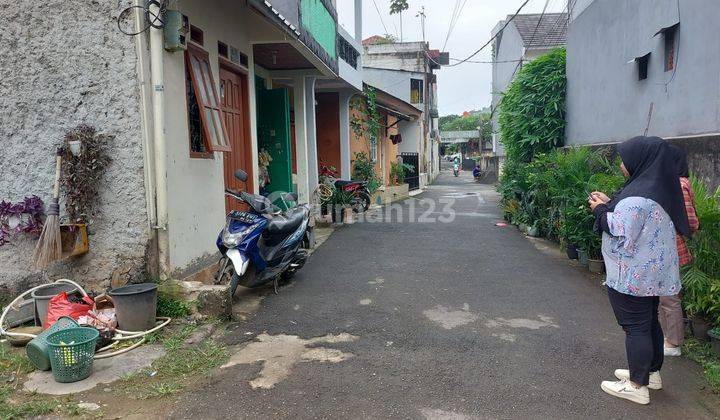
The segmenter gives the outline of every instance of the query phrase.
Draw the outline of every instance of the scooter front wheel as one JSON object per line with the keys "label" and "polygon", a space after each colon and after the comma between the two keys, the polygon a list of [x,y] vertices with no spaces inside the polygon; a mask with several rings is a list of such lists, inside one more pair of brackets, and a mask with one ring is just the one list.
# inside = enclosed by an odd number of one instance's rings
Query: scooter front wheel
{"label": "scooter front wheel", "polygon": [[[231,298],[234,296],[241,279],[238,275],[231,260],[225,257],[220,260],[218,272],[215,278],[215,284],[222,285],[229,285],[229,290]],[[250,269],[245,275],[247,276]]]}

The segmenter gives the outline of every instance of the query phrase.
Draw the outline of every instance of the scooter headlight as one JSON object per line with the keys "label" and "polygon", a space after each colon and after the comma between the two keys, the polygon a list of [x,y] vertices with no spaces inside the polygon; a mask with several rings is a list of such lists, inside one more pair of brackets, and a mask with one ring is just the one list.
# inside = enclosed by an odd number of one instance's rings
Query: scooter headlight
{"label": "scooter headlight", "polygon": [[237,247],[240,242],[242,241],[245,236],[254,230],[254,226],[250,226],[238,232],[231,233],[227,229],[223,231],[222,238],[223,245],[228,248],[232,248]]}

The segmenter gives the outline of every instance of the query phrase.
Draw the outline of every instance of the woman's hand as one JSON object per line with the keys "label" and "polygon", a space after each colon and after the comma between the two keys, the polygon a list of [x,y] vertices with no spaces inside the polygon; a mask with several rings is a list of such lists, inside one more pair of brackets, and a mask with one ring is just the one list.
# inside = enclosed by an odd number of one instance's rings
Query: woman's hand
{"label": "woman's hand", "polygon": [[[597,206],[602,204],[606,204],[606,200],[605,202],[602,197],[593,193],[593,195],[592,193],[588,199],[589,206],[593,212]],[[605,198],[607,198],[606,195]]]}
{"label": "woman's hand", "polygon": [[610,199],[605,193],[597,191],[595,191],[591,193],[591,196],[594,196],[598,198],[604,203],[608,203],[610,200]]}

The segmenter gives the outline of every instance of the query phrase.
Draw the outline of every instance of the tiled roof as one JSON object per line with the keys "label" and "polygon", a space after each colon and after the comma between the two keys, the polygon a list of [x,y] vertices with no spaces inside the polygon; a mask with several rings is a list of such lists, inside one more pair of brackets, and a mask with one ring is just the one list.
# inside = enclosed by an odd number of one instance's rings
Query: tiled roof
{"label": "tiled roof", "polygon": [[388,38],[386,38],[382,36],[376,35],[374,35],[367,38],[362,41],[362,45],[373,45],[379,43],[387,43],[389,42]]}
{"label": "tiled roof", "polygon": [[[561,46],[566,44],[567,20],[567,13],[547,13],[543,15],[539,14],[521,14],[516,16],[512,22],[516,27],[521,36],[523,43],[526,48],[531,48]],[[512,17],[508,15],[508,20]]]}

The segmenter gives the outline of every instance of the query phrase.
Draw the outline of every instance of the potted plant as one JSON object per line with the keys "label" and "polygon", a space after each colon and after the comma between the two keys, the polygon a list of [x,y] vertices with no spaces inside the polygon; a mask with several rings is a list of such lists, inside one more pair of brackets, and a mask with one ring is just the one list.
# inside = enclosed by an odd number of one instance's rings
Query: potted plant
{"label": "potted plant", "polygon": [[570,242],[566,242],[565,245],[566,254],[568,258],[572,260],[576,260],[579,258],[578,251],[577,247],[574,244]]}
{"label": "potted plant", "polygon": [[540,235],[540,231],[538,226],[536,225],[538,224],[533,224],[532,226],[528,226],[527,229],[527,235],[531,237],[539,237]]}
{"label": "potted plant", "polygon": [[66,133],[63,143],[64,154],[61,181],[66,199],[65,206],[68,221],[61,226],[61,235],[63,247],[63,253],[65,257],[84,254],[89,250],[88,231],[88,225],[92,224],[93,211],[99,196],[101,183],[104,174],[111,161],[108,151],[109,143],[114,137],[98,133],[94,127],[85,124],[81,124]]}
{"label": "potted plant", "polygon": [[711,314],[717,302],[715,300],[715,293],[717,289],[713,279],[697,267],[697,260],[693,264],[688,267],[683,267],[682,273],[683,293],[683,306],[691,322],[691,329],[694,336],[700,340],[706,341],[709,339],[708,332],[710,328],[708,323],[706,317]]}
{"label": "potted plant", "polygon": [[605,268],[604,261],[601,253],[598,249],[594,249],[588,252],[588,268],[591,272],[599,274],[603,273]]}
{"label": "potted plant", "polygon": [[341,189],[336,188],[327,203],[327,210],[331,213],[333,222],[336,223],[342,223],[345,221],[346,209],[352,210],[350,206],[352,199],[352,195],[340,188]]}

